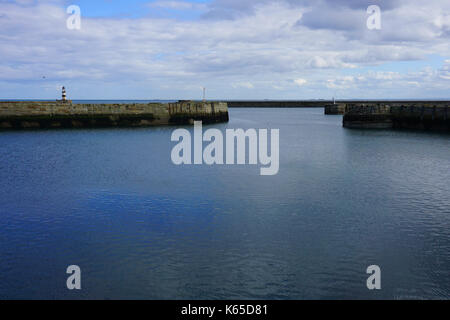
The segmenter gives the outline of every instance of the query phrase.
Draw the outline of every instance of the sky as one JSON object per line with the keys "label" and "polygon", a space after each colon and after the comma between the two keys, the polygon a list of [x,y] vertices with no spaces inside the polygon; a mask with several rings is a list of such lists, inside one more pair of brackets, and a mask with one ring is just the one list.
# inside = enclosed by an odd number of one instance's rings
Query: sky
{"label": "sky", "polygon": [[[41,0],[0,0],[0,99],[58,99],[61,93],[61,86],[66,86],[69,99],[200,99],[205,86],[208,99],[330,99],[334,96],[339,99],[450,99],[450,1],[446,0],[165,0]],[[380,29],[368,29],[367,22],[373,15],[366,11],[371,4],[380,7]],[[69,29],[66,23],[73,13],[66,10],[72,4],[80,7],[80,29]]]}

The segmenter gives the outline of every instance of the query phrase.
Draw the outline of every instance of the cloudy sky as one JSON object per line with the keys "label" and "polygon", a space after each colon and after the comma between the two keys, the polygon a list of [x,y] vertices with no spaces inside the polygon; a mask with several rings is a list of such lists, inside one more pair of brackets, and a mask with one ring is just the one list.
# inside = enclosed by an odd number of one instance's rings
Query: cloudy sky
{"label": "cloudy sky", "polygon": [[[189,0],[79,0],[0,0],[0,98],[54,99],[60,96],[60,86],[65,85],[71,99],[201,99],[203,85],[207,88],[208,99],[328,99],[334,96],[338,98],[425,98],[450,99],[450,0]],[[77,4],[81,10],[81,30],[67,29],[67,7]],[[367,25],[369,5],[378,5],[381,9],[381,30],[369,30]]]}

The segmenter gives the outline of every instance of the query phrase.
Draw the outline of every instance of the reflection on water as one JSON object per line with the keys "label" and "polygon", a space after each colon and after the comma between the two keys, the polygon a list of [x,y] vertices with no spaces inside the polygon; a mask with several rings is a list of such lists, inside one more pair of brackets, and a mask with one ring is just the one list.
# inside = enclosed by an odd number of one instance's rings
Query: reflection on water
{"label": "reflection on water", "polygon": [[[341,127],[341,116],[323,116],[323,109],[231,109],[231,123],[214,126],[223,130],[227,128],[280,128],[280,173],[276,176],[259,176],[259,166],[174,166],[170,160],[172,128],[37,131],[0,133],[0,298],[104,299],[112,298],[165,299],[225,299],[406,298],[450,298],[450,140],[448,136],[414,132],[345,130]],[[74,263],[82,268],[82,291],[71,292],[66,289],[66,267]],[[382,272],[382,290],[374,292],[366,288],[366,267],[373,264],[380,265]]]}

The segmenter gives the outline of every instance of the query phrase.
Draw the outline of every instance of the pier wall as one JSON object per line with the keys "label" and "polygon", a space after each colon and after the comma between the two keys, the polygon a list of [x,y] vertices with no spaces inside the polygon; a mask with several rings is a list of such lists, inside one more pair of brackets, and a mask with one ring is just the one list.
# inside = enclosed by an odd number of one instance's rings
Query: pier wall
{"label": "pier wall", "polygon": [[192,124],[196,119],[205,123],[227,122],[229,118],[227,104],[222,102],[206,102],[184,101],[169,104],[151,103],[113,104],[75,104],[70,101],[17,101],[12,102],[0,102],[0,129],[57,128],[98,127],[134,127],[179,124],[177,125]]}
{"label": "pier wall", "polygon": [[335,104],[330,104],[325,106],[325,114],[328,115],[341,115],[345,114],[346,110],[346,104],[342,103],[339,103]]}
{"label": "pier wall", "polygon": [[450,103],[445,101],[440,102],[421,102],[399,103],[375,103],[347,104],[346,111],[343,120],[344,127],[349,128],[360,128],[364,129],[373,128],[413,129],[425,130],[444,131],[450,132]]}
{"label": "pier wall", "polygon": [[196,120],[201,120],[205,123],[224,122],[229,122],[228,106],[226,102],[206,102],[184,101],[180,101],[176,103],[168,103],[168,109],[170,118],[169,121],[172,124],[185,124],[187,123],[192,124]]}
{"label": "pier wall", "polygon": [[259,101],[255,100],[251,101],[228,101],[228,107],[231,108],[322,108],[333,102],[331,101],[322,100],[312,101],[280,101],[272,100],[268,101],[264,100]]}

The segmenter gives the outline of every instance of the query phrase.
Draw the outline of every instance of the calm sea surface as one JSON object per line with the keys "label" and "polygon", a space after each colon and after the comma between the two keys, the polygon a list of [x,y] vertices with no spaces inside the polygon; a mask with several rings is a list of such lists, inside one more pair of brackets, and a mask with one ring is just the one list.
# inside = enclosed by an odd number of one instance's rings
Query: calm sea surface
{"label": "calm sea surface", "polygon": [[[0,132],[0,299],[32,298],[69,299],[317,299],[367,298],[371,299],[450,298],[450,136],[410,131],[364,131],[343,129],[341,116],[323,116],[323,109],[230,109],[231,123],[212,126],[223,130],[230,128],[280,128],[280,170],[278,176],[259,176],[259,166],[174,166],[170,160],[172,127],[157,128]],[[77,264],[82,269],[82,290],[74,292],[66,289],[66,267]],[[366,286],[366,268],[373,264],[381,266],[382,291],[369,291]]]}

